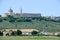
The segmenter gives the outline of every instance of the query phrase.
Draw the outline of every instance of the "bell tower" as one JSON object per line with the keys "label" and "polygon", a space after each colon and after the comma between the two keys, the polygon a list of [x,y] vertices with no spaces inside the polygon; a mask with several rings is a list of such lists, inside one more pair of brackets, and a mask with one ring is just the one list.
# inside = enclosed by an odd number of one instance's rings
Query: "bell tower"
{"label": "bell tower", "polygon": [[22,8],[20,8],[20,16],[24,15],[22,13]]}

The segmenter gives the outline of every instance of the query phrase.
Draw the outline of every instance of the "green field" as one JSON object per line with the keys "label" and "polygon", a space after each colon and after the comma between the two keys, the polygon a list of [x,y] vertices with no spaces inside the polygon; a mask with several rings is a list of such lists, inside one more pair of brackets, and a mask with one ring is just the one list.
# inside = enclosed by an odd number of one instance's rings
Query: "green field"
{"label": "green field", "polygon": [[60,40],[60,37],[52,36],[2,36],[4,37],[0,37],[0,40]]}

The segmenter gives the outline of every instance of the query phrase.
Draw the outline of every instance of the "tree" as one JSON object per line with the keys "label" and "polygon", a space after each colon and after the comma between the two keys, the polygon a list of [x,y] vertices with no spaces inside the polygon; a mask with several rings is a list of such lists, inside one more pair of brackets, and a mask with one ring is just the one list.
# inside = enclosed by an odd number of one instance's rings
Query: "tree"
{"label": "tree", "polygon": [[10,15],[6,16],[9,18],[13,18],[14,17]]}
{"label": "tree", "polygon": [[60,37],[60,34],[56,35],[59,37]]}
{"label": "tree", "polygon": [[10,19],[9,22],[15,22],[15,19]]}
{"label": "tree", "polygon": [[15,22],[15,18],[13,16],[9,15],[8,14],[8,18],[7,18],[9,22]]}
{"label": "tree", "polygon": [[37,35],[39,33],[36,31],[32,31],[32,35]]}
{"label": "tree", "polygon": [[24,22],[26,20],[22,17],[17,17],[14,19],[18,22]]}
{"label": "tree", "polygon": [[2,20],[4,19],[0,18],[0,22],[4,21]]}
{"label": "tree", "polygon": [[18,36],[23,34],[22,33],[20,30],[19,30],[18,29],[16,33]]}
{"label": "tree", "polygon": [[20,19],[15,20],[18,22],[19,22],[23,21]]}
{"label": "tree", "polygon": [[32,20],[30,19],[25,19],[24,23],[25,22],[32,22]]}
{"label": "tree", "polygon": [[32,19],[33,20],[35,20],[34,16]]}
{"label": "tree", "polygon": [[7,33],[6,36],[9,36],[9,33]]}
{"label": "tree", "polygon": [[0,36],[3,36],[3,32],[0,31]]}
{"label": "tree", "polygon": [[15,34],[13,30],[11,34],[13,37]]}
{"label": "tree", "polygon": [[3,16],[1,15],[0,15],[1,18]]}
{"label": "tree", "polygon": [[3,17],[3,20],[7,21],[7,17]]}

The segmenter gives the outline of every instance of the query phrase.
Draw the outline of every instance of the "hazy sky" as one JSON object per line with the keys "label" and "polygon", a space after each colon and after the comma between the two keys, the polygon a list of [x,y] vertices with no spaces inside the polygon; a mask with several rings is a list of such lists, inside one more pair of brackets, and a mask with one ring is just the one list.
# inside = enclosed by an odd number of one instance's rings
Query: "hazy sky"
{"label": "hazy sky", "polygon": [[0,14],[3,14],[9,10],[9,8],[11,8],[15,11],[13,12],[19,12],[20,11],[20,7],[22,7],[23,12],[28,13],[40,13],[44,16],[60,16],[60,0],[0,0]]}

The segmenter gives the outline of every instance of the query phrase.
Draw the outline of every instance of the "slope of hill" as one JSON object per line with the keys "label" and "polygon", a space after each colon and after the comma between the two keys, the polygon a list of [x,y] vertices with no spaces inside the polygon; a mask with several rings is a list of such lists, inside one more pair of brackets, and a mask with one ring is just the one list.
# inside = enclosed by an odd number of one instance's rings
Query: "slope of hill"
{"label": "slope of hill", "polygon": [[6,21],[0,22],[0,29],[8,29],[6,28],[11,29],[9,28],[14,29],[15,28],[20,29],[24,29],[26,28],[31,29],[29,28],[34,29],[39,29],[41,31],[51,31],[49,32],[53,31],[51,32],[60,31],[60,23],[53,22],[49,21],[43,21],[45,20],[39,21],[33,20],[35,21],[29,22],[13,22],[13,23]]}
{"label": "slope of hill", "polygon": [[57,21],[46,18],[42,17],[38,18],[29,18],[19,17],[15,17],[8,15],[10,16],[4,17],[0,17],[0,29],[37,29],[41,31],[46,31],[53,32],[60,31],[60,21],[56,22]]}

